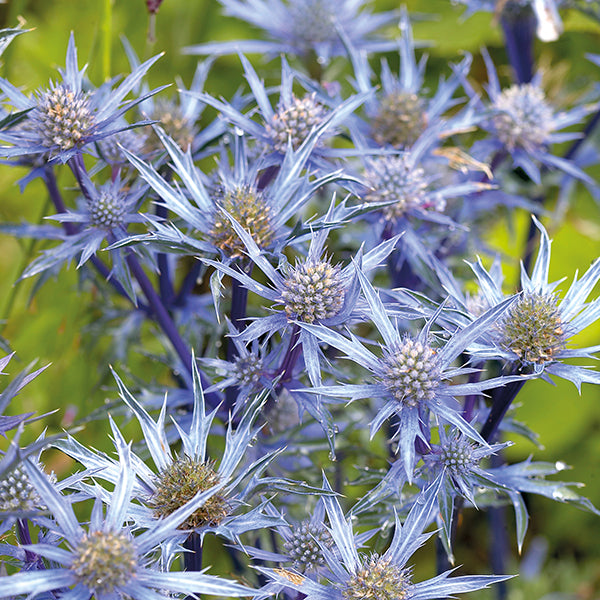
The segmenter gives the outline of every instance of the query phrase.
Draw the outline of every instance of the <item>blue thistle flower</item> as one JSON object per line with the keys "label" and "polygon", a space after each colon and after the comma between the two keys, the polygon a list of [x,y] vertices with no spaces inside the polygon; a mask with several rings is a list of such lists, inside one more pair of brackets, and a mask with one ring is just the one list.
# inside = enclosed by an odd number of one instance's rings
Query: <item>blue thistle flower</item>
{"label": "blue thistle flower", "polygon": [[[560,132],[566,127],[580,123],[582,119],[597,107],[593,105],[579,105],[568,111],[557,112],[549,103],[541,87],[541,74],[536,74],[530,83],[514,84],[505,90],[501,89],[496,70],[488,53],[484,49],[483,54],[488,74],[487,92],[492,104],[485,110],[490,117],[481,124],[490,134],[489,139],[476,143],[473,149],[474,154],[488,156],[495,152],[508,153],[512,158],[514,165],[522,168],[535,183],[541,183],[540,165],[553,169],[561,170],[566,174],[588,183],[593,180],[571,161],[554,155],[550,151],[550,145],[579,138],[579,133]],[[467,84],[467,89],[474,98],[477,94]]]}
{"label": "blue thistle flower", "polygon": [[[302,593],[309,600],[357,600],[368,598],[375,600],[425,600],[429,598],[446,598],[458,593],[478,590],[507,579],[507,576],[472,576],[450,577],[451,571],[446,571],[431,580],[413,583],[412,568],[406,565],[412,555],[434,533],[423,533],[424,528],[429,525],[441,481],[439,477],[416,500],[403,524],[395,514],[395,531],[389,546],[382,555],[359,553],[357,539],[351,524],[351,519],[345,516],[336,497],[328,495],[323,497],[334,545],[331,549],[325,544],[319,544],[329,569],[321,579],[316,580],[287,569],[258,569],[272,579],[269,585]],[[325,480],[324,489],[332,491]]]}
{"label": "blue thistle flower", "polygon": [[[378,92],[367,97],[364,104],[365,120],[356,118],[350,133],[358,147],[392,147],[398,149],[408,148],[431,127],[440,135],[447,135],[472,125],[472,116],[469,111],[459,113],[451,118],[445,119],[443,114],[461,101],[453,97],[461,81],[467,75],[471,62],[471,57],[467,55],[459,65],[453,65],[454,74],[446,80],[441,79],[436,93],[430,98],[425,85],[426,54],[418,62],[415,55],[415,44],[407,12],[403,9],[399,25],[402,35],[398,43],[400,54],[400,67],[398,76],[393,74],[386,59],[382,60]],[[348,50],[354,70],[355,86],[358,92],[365,93],[373,88],[375,75],[369,63],[368,54],[353,46],[351,40],[347,39]]]}
{"label": "blue thistle flower", "polygon": [[116,439],[119,461],[115,465],[116,473],[115,484],[105,516],[100,501],[96,501],[87,531],[80,525],[68,496],[61,495],[43,472],[28,460],[24,464],[24,469],[55,520],[52,527],[64,541],[66,547],[47,543],[30,544],[27,550],[53,562],[51,567],[18,573],[0,578],[0,598],[8,598],[28,594],[34,597],[47,592],[68,593],[71,597],[86,600],[92,596],[105,599],[119,597],[146,598],[158,589],[183,593],[202,593],[225,596],[253,596],[255,591],[235,582],[196,572],[173,573],[161,570],[148,558],[159,549],[160,544],[174,534],[181,523],[215,494],[218,488],[197,494],[188,504],[135,537],[125,524],[128,520],[135,478],[128,446]]}
{"label": "blue thistle flower", "polygon": [[[562,359],[579,357],[586,358],[599,351],[600,347],[567,348],[568,340],[598,320],[600,316],[600,298],[586,302],[600,278],[600,258],[594,262],[579,280],[576,276],[561,300],[555,289],[560,282],[549,282],[550,246],[551,242],[543,225],[534,216],[531,216],[540,232],[540,246],[531,276],[521,267],[521,296],[506,312],[488,332],[485,342],[477,342],[470,350],[476,359],[499,358],[524,370],[529,370],[538,375],[549,373],[572,381],[580,391],[582,382],[600,383],[600,373],[586,367],[567,364]],[[480,287],[480,297],[487,307],[495,307],[506,298],[502,290],[502,278],[494,277],[484,269],[479,261],[471,265]]]}
{"label": "blue thistle flower", "polygon": [[352,401],[367,398],[383,401],[383,405],[371,423],[371,437],[375,434],[387,419],[394,415],[398,416],[398,427],[394,437],[399,439],[402,464],[410,482],[416,462],[415,440],[420,439],[428,446],[429,423],[432,415],[455,426],[468,437],[486,445],[478,432],[460,415],[461,409],[455,397],[470,394],[479,394],[484,390],[502,386],[511,381],[522,381],[522,377],[499,377],[483,381],[450,385],[449,380],[471,370],[452,366],[457,357],[488,328],[499,320],[511,304],[515,301],[515,296],[486,312],[464,329],[458,329],[440,348],[431,344],[430,328],[443,309],[443,304],[416,337],[403,334],[393,325],[379,296],[362,273],[358,271],[360,283],[370,309],[371,319],[384,339],[380,357],[370,351],[355,337],[347,338],[323,326],[299,323],[302,328],[308,330],[316,337],[342,351],[347,357],[366,368],[374,377],[374,383],[348,384],[315,387],[311,392],[337,398],[348,398]]}
{"label": "blue thistle flower", "polygon": [[227,153],[222,154],[215,181],[209,179],[194,166],[190,151],[184,153],[160,128],[155,129],[171,158],[174,171],[182,180],[184,188],[170,186],[153,167],[124,149],[125,154],[143,178],[160,196],[165,206],[184,220],[187,227],[201,235],[202,240],[181,231],[173,224],[152,220],[152,234],[129,239],[133,241],[148,241],[168,249],[180,248],[196,254],[219,254],[228,262],[244,255],[246,248],[231,224],[233,218],[242,228],[247,229],[263,251],[279,250],[289,234],[287,224],[323,185],[342,179],[353,179],[339,171],[330,172],[314,180],[301,174],[318,137],[318,132],[312,132],[300,149],[287,152],[273,180],[262,189],[257,188],[259,175],[269,164],[261,159],[251,162],[246,149],[245,137],[237,134],[232,135],[233,167],[229,165]]}
{"label": "blue thistle flower", "polygon": [[[106,241],[109,245],[127,236],[127,229],[130,224],[144,222],[144,216],[138,213],[137,209],[147,189],[146,184],[126,186],[118,174],[106,183],[98,187],[92,181],[86,171],[82,170],[79,174],[84,197],[80,200],[78,209],[59,213],[46,217],[65,224],[64,230],[16,226],[15,231],[24,236],[31,237],[58,239],[63,243],[45,251],[30,264],[23,273],[22,278],[31,277],[79,257],[77,268],[81,267],[102,248],[102,244]],[[120,248],[110,248],[113,263],[111,273],[123,286],[131,298],[135,298],[135,293],[127,265]]]}
{"label": "blue thistle flower", "polygon": [[[246,343],[266,333],[269,337],[297,323],[310,323],[336,326],[364,317],[357,303],[359,298],[356,272],[360,270],[367,272],[379,266],[392,251],[397,241],[397,237],[386,241],[365,254],[360,253],[355,262],[342,268],[323,256],[328,231],[324,228],[312,234],[307,256],[294,265],[282,263],[278,269],[273,267],[251,236],[232,220],[233,226],[244,244],[249,258],[270,279],[270,288],[256,281],[245,273],[221,263],[207,259],[203,261],[236,280],[249,290],[281,307],[281,309],[268,316],[257,318],[242,331],[239,338]],[[321,380],[319,352],[312,331],[295,328],[295,346],[301,347],[307,372],[313,385],[319,385]],[[325,220],[329,221],[335,209],[332,202]]]}
{"label": "blue thistle flower", "polygon": [[[83,79],[85,67],[80,71],[77,64],[77,52],[72,32],[67,50],[65,71],[61,70],[62,82],[51,82],[49,89],[36,92],[33,97],[27,97],[5,79],[0,78],[0,88],[14,107],[21,111],[28,110],[27,118],[17,126],[0,132],[0,139],[11,144],[0,149],[0,154],[6,157],[31,156],[41,156],[43,162],[66,162],[72,157],[89,148],[91,144],[131,127],[148,123],[140,122],[133,125],[124,125],[120,119],[129,110],[143,100],[145,96],[124,102],[124,98],[131,92],[150,67],[160,56],[153,57],[141,65],[125,78],[117,88],[109,91],[103,87],[88,92],[84,90]],[[144,95],[148,96],[159,91],[155,90]]]}
{"label": "blue thistle flower", "polygon": [[394,43],[381,37],[371,36],[375,31],[393,22],[399,16],[396,11],[372,13],[364,7],[371,2],[363,0],[341,0],[334,5],[326,0],[219,0],[225,9],[225,13],[243,20],[264,31],[271,40],[241,40],[229,42],[216,42],[191,46],[185,49],[186,54],[216,55],[240,52],[246,53],[289,54],[305,58],[315,57],[320,64],[326,64],[335,56],[344,55],[345,51],[339,32],[343,31],[358,49],[383,51],[393,49]]}
{"label": "blue thistle flower", "polygon": [[[180,529],[173,532],[173,537],[186,538],[190,529],[203,536],[207,533],[214,533],[235,541],[246,531],[268,526],[277,521],[263,513],[263,503],[240,514],[235,511],[247,502],[262,482],[259,476],[273,458],[273,454],[263,455],[252,463],[240,466],[247,453],[248,447],[260,429],[252,426],[261,408],[261,403],[251,405],[241,416],[237,428],[228,427],[225,437],[225,447],[219,465],[208,457],[207,442],[216,411],[206,415],[203,392],[198,371],[193,360],[194,392],[194,406],[188,432],[175,420],[174,425],[182,444],[182,453],[172,454],[165,427],[166,398],[158,418],[155,422],[142,405],[138,402],[115,374],[121,398],[134,413],[142,428],[145,442],[156,468],[152,469],[136,456],[131,468],[135,478],[132,495],[145,506],[131,505],[131,515],[137,526],[152,529],[157,523],[175,513],[192,501],[200,491],[216,490],[213,496],[181,521]],[[98,476],[115,483],[119,471],[114,460],[86,448],[70,436],[56,445],[64,452],[80,462],[92,473],[99,469]],[[115,439],[123,439],[112,419],[111,426]],[[277,484],[279,480],[272,480],[271,484]]]}
{"label": "blue thistle flower", "polygon": [[[288,146],[299,151],[304,148],[305,142],[310,144],[311,160],[322,168],[327,164],[321,159],[329,155],[328,151],[320,142],[325,135],[332,136],[337,127],[345,122],[357,107],[361,105],[372,92],[371,87],[341,102],[325,93],[318,87],[292,70],[283,56],[282,60],[281,84],[279,90],[279,101],[275,110],[269,99],[269,93],[248,60],[240,53],[244,71],[258,110],[254,109],[247,113],[243,113],[234,106],[224,101],[218,100],[205,93],[195,95],[198,99],[219,111],[226,120],[249,134],[257,143],[260,149],[266,149],[273,164],[280,165],[282,155],[286,153]],[[302,84],[310,90],[303,96],[297,97],[293,88],[295,79],[299,79]],[[263,123],[257,122],[248,115],[260,114]]]}

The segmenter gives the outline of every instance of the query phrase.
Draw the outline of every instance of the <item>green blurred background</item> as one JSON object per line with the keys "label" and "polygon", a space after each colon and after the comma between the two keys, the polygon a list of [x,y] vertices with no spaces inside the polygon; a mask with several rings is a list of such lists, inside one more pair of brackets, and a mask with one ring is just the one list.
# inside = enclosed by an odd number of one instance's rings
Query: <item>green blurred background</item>
{"label": "green blurred background", "polygon": [[[17,38],[3,56],[2,75],[28,92],[56,77],[56,67],[63,66],[69,32],[74,31],[81,65],[88,62],[90,79],[98,85],[107,76],[128,72],[128,64],[119,37],[125,35],[142,59],[162,51],[166,54],[153,68],[149,78],[151,86],[172,83],[177,74],[189,86],[197,58],[180,54],[183,46],[208,41],[259,37],[260,33],[237,21],[222,16],[216,0],[165,0],[156,18],[156,42],[147,42],[148,18],[144,0],[111,1],[99,0],[20,1],[0,4],[0,27],[12,27],[22,18],[33,31]],[[17,353],[21,366],[11,362],[10,374],[32,361],[53,365],[14,401],[14,412],[60,410],[43,422],[53,431],[115,398],[107,363],[107,341],[97,341],[86,331],[98,316],[98,299],[87,287],[79,291],[74,266],[47,282],[31,301],[32,281],[16,283],[22,270],[44,246],[1,236],[0,241],[0,319],[6,320],[2,333]],[[521,395],[516,417],[539,433],[543,450],[521,441],[508,454],[516,461],[534,453],[537,460],[562,460],[573,466],[568,479],[587,483],[583,493],[600,507],[600,391],[585,385],[581,397],[570,383],[530,382]],[[524,552],[538,535],[548,538],[548,556],[542,576],[530,581],[523,580],[512,587],[511,598],[539,598],[551,592],[584,599],[600,598],[600,517],[543,499],[528,498],[532,518]],[[473,81],[485,82],[485,71],[478,53],[483,44],[505,65],[501,33],[489,14],[482,13],[461,21],[460,10],[444,0],[406,2],[410,12],[417,11],[424,17],[415,24],[415,38],[431,41],[428,77],[434,90],[439,74],[448,75],[447,61],[457,61],[464,51],[474,53]],[[561,103],[588,91],[593,80],[600,79],[600,70],[584,59],[585,52],[599,52],[600,26],[573,11],[565,15],[566,31],[556,43],[536,45],[537,57],[547,70],[548,93]],[[547,221],[553,242],[552,279],[568,278],[564,290],[576,269],[584,271],[600,252],[600,222],[598,207],[584,188],[578,187],[560,223]],[[14,182],[25,174],[25,170],[0,166],[0,221],[37,221],[49,210],[46,191],[39,181],[33,181],[22,195]],[[508,256],[508,281],[516,281],[517,264],[528,216],[519,215],[512,229],[502,225],[490,233],[490,242]],[[229,98],[243,82],[237,57],[219,58],[210,74],[206,91]],[[470,562],[470,555],[486,551],[482,524],[466,522],[463,528],[465,545],[457,551],[457,563]],[[85,443],[108,450],[106,421],[90,423],[78,436]],[[133,356],[129,365],[135,376],[149,381],[162,378],[162,368],[146,358]],[[600,343],[600,328],[594,327],[576,341],[583,346]],[[379,10],[398,8],[395,2],[379,0],[373,4]],[[58,473],[71,467],[54,456],[51,465]],[[71,185],[67,173],[60,174],[61,185]],[[39,434],[42,424],[29,430]],[[508,69],[499,71],[507,79]]]}

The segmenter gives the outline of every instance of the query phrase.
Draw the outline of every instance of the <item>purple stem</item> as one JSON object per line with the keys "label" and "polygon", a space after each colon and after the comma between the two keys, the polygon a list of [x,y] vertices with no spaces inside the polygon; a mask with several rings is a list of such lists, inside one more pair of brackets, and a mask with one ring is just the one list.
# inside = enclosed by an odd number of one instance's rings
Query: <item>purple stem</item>
{"label": "purple stem", "polygon": [[177,354],[183,365],[183,372],[187,382],[190,383],[191,363],[191,354],[187,346],[183,341],[171,317],[142,267],[135,256],[131,252],[126,255],[126,261],[131,271],[141,288],[155,316],[158,323],[171,342]]}
{"label": "purple stem", "polygon": [[[246,328],[246,323],[245,319],[247,306],[248,289],[244,286],[236,279],[232,277],[232,286],[231,290],[232,298],[231,302],[230,319],[236,330],[241,331]],[[225,408],[228,412],[232,411],[237,397],[237,387],[233,386],[226,389],[225,394],[226,399]],[[228,362],[233,362],[238,355],[237,347],[230,337],[227,343],[226,358]],[[251,273],[252,265],[246,270],[248,275]]]}
{"label": "purple stem", "polygon": [[198,572],[202,570],[203,554],[202,539],[199,534],[192,531],[186,539],[183,545],[185,549],[190,551],[184,553],[184,559],[185,571],[189,571]]}
{"label": "purple stem", "polygon": [[498,428],[508,409],[524,385],[526,381],[518,381],[509,383],[503,387],[495,388],[492,392],[492,406],[488,417],[481,430],[481,435],[487,442],[491,443],[496,435]]}
{"label": "purple stem", "polygon": [[[30,545],[32,542],[28,521],[25,519],[17,519],[17,536],[21,545]],[[28,550],[25,550],[25,559],[27,564],[30,565],[40,562],[42,568],[45,568],[42,561],[40,561],[40,557],[36,554]]]}

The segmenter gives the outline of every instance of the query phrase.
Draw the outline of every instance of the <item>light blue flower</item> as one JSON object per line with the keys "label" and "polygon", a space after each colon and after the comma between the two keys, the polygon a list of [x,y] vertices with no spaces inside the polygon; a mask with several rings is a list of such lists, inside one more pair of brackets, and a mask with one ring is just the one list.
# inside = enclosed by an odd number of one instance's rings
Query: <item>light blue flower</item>
{"label": "light blue flower", "polygon": [[428,446],[431,416],[435,416],[443,422],[452,424],[467,436],[485,445],[486,443],[472,425],[461,416],[461,408],[455,397],[471,394],[477,394],[513,381],[522,381],[523,377],[499,377],[477,382],[450,384],[452,379],[473,370],[453,365],[460,354],[486,330],[499,320],[516,298],[509,298],[486,312],[463,329],[458,329],[444,343],[434,344],[430,329],[443,309],[443,304],[415,337],[403,333],[392,323],[378,294],[359,270],[358,276],[370,310],[370,317],[384,340],[380,353],[375,354],[354,336],[347,338],[323,326],[299,323],[302,328],[311,332],[316,338],[339,349],[349,358],[369,371],[375,380],[371,383],[345,384],[315,387],[311,392],[335,398],[347,398],[351,401],[369,398],[383,403],[370,425],[372,437],[386,421],[396,414],[397,430],[393,438],[398,438],[402,463],[410,482],[417,459],[414,442],[418,439]]}
{"label": "light blue flower", "polygon": [[[554,155],[551,151],[551,145],[579,138],[579,133],[560,131],[565,128],[580,123],[585,116],[597,108],[595,104],[579,105],[568,111],[558,111],[549,103],[541,86],[541,73],[536,74],[531,82],[513,85],[503,90],[500,85],[494,64],[486,50],[482,51],[488,74],[488,84],[486,88],[491,104],[487,107],[480,107],[488,117],[480,125],[490,133],[488,139],[477,142],[473,148],[473,154],[477,157],[486,160],[494,153],[512,158],[514,166],[521,167],[534,182],[539,184],[541,180],[540,166],[550,169],[557,169],[586,183],[591,183],[592,179],[571,161]],[[477,97],[476,92],[465,83],[471,97]]]}
{"label": "light blue flower", "polygon": [[[330,154],[336,155],[334,150],[329,151],[322,142],[323,137],[335,135],[337,127],[349,123],[351,114],[374,92],[371,88],[349,97],[343,101],[324,92],[320,87],[291,69],[284,56],[281,60],[282,64],[279,91],[279,101],[275,109],[269,98],[270,91],[265,86],[248,60],[240,54],[245,76],[257,105],[244,114],[232,104],[215,98],[205,93],[195,95],[198,99],[219,111],[226,120],[251,136],[257,143],[260,149],[264,149],[273,165],[279,165],[289,146],[298,151],[302,150],[306,144],[310,144],[311,163],[323,169],[332,170],[324,159]],[[294,88],[295,80],[300,82],[307,90],[302,96],[297,96]],[[250,117],[256,114],[260,115],[262,123]]]}
{"label": "light blue flower", "polygon": [[[202,536],[212,533],[237,541],[239,535],[246,531],[267,526],[273,523],[273,519],[262,512],[263,504],[249,508],[247,503],[260,485],[266,482],[259,477],[275,454],[261,456],[249,465],[246,459],[249,445],[261,429],[253,424],[261,408],[261,403],[254,403],[241,415],[236,428],[230,424],[225,431],[225,448],[219,461],[209,459],[207,444],[217,409],[206,415],[203,392],[198,371],[193,360],[194,390],[194,408],[187,432],[175,419],[173,423],[183,448],[179,454],[171,452],[165,424],[167,403],[165,398],[158,420],[154,421],[142,405],[138,402],[115,374],[121,398],[134,413],[141,425],[145,444],[155,466],[154,471],[141,459],[134,455],[131,468],[135,478],[132,489],[133,497],[144,505],[131,504],[129,514],[137,526],[151,529],[160,521],[189,503],[199,491],[218,490],[202,507],[190,512],[178,531],[172,533],[175,537],[185,539],[191,530]],[[57,442],[57,446],[88,469],[88,474],[116,483],[119,473],[118,465],[113,459],[88,449],[70,436],[67,440]],[[123,438],[111,418],[111,427],[115,440]],[[268,480],[271,485],[277,485],[280,480]],[[110,499],[105,493],[103,499],[108,503]]]}
{"label": "light blue flower", "polygon": [[[476,342],[469,350],[475,358],[480,360],[498,358],[524,371],[531,371],[538,375],[552,374],[573,382],[580,391],[582,383],[600,383],[600,373],[585,366],[567,364],[564,360],[577,357],[588,358],[600,350],[600,345],[580,348],[567,348],[568,340],[600,319],[600,297],[587,302],[600,278],[600,259],[596,259],[580,279],[576,274],[568,290],[561,296],[555,291],[560,282],[549,282],[550,240],[544,227],[536,218],[532,217],[540,233],[539,251],[530,277],[522,265],[521,272],[521,296],[506,312],[487,333],[485,340]],[[507,298],[502,289],[502,277],[487,272],[479,260],[471,266],[479,284],[478,302],[487,308],[497,306]]]}
{"label": "light blue flower", "polygon": [[409,147],[430,128],[434,129],[439,137],[471,127],[475,121],[471,110],[458,111],[453,117],[444,117],[445,113],[462,101],[453,97],[463,78],[467,76],[471,63],[471,57],[467,56],[457,65],[452,65],[454,73],[446,79],[441,79],[435,93],[431,97],[425,84],[426,54],[418,62],[415,53],[415,44],[407,12],[403,9],[399,25],[402,36],[398,42],[400,63],[398,75],[394,74],[386,60],[382,59],[378,82],[369,61],[369,54],[352,45],[351,40],[346,40],[354,72],[354,86],[358,92],[366,93],[378,83],[377,91],[366,98],[364,105],[365,119],[355,118],[350,133],[358,147],[384,147],[400,149]]}
{"label": "light blue flower", "polygon": [[340,30],[360,49],[378,51],[390,50],[394,43],[381,37],[373,36],[374,32],[393,22],[399,16],[396,11],[373,13],[366,8],[370,0],[339,0],[334,3],[327,0],[219,0],[223,6],[225,13],[243,20],[264,31],[271,40],[243,40],[202,44],[189,47],[184,51],[189,54],[214,55],[235,53],[240,51],[246,53],[264,53],[274,55],[285,53],[308,59],[315,57],[319,64],[327,64],[334,56],[346,54],[340,37]]}
{"label": "light blue flower", "polygon": [[[293,590],[302,594],[309,600],[360,600],[366,598],[377,600],[427,600],[454,597],[455,594],[478,590],[509,578],[501,575],[491,575],[450,577],[453,570],[446,571],[431,579],[416,583],[413,582],[412,567],[407,564],[413,554],[433,533],[423,533],[424,529],[430,524],[441,480],[439,477],[417,498],[404,522],[395,514],[395,528],[393,537],[387,549],[382,555],[359,553],[357,540],[352,525],[352,520],[343,513],[336,496],[324,496],[323,499],[330,525],[329,529],[334,545],[320,544],[329,569],[326,575],[319,581],[286,569],[259,569],[271,579],[270,586]],[[324,489],[331,489],[325,480]]]}
{"label": "light blue flower", "polygon": [[96,501],[88,528],[81,527],[68,496],[60,494],[40,469],[27,460],[23,465],[30,479],[45,503],[55,522],[50,524],[65,544],[38,543],[27,546],[27,550],[50,561],[47,568],[22,572],[0,578],[0,598],[12,598],[27,594],[29,598],[43,597],[44,592],[55,592],[75,600],[87,600],[92,597],[104,600],[127,597],[138,600],[163,597],[156,590],[179,593],[197,593],[230,597],[253,596],[256,592],[235,582],[197,572],[172,572],[159,570],[150,557],[164,541],[176,533],[178,527],[194,512],[218,492],[218,487],[197,494],[184,506],[142,533],[134,536],[127,524],[135,479],[129,447],[120,440],[116,440],[120,460],[115,464],[116,476],[114,491],[110,495],[111,500],[105,515],[100,501]]}
{"label": "light blue flower", "polygon": [[[31,156],[40,155],[40,162],[67,162],[70,158],[90,149],[91,144],[131,127],[147,123],[143,122],[125,126],[120,118],[129,110],[143,100],[144,96],[128,101],[124,100],[160,55],[147,60],[124,79],[116,89],[107,89],[108,84],[95,90],[85,91],[83,83],[86,68],[79,70],[77,62],[77,53],[73,34],[71,34],[66,55],[66,68],[60,71],[62,82],[51,82],[49,89],[42,89],[29,98],[5,79],[0,78],[0,88],[12,105],[19,111],[29,110],[27,118],[15,127],[0,131],[0,139],[12,145],[0,147],[0,155],[7,157]],[[158,92],[154,90],[145,96]]]}
{"label": "light blue flower", "polygon": [[129,238],[129,242],[148,242],[168,251],[178,250],[196,254],[219,254],[227,263],[244,256],[245,248],[231,224],[232,217],[243,228],[248,230],[263,251],[279,251],[287,241],[290,220],[296,218],[303,207],[323,185],[343,179],[354,179],[338,171],[330,171],[317,179],[302,174],[321,129],[311,133],[304,144],[296,151],[289,148],[271,181],[259,188],[260,176],[270,164],[260,158],[253,162],[248,155],[245,136],[232,133],[233,166],[229,165],[227,152],[222,153],[215,179],[210,180],[195,166],[190,152],[184,153],[160,128],[154,129],[168,151],[175,172],[183,182],[183,186],[171,186],[152,166],[124,149],[125,154],[143,178],[159,195],[164,206],[182,219],[186,232],[171,222],[152,219],[151,225],[154,230],[149,234]]}

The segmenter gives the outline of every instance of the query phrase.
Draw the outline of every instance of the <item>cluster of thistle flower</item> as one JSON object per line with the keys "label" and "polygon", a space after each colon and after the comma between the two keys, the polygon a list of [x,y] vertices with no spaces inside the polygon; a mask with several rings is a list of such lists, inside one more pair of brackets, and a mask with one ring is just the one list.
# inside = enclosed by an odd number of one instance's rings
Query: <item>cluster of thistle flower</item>
{"label": "cluster of thistle flower", "polygon": [[[126,46],[133,72],[121,81],[93,87],[79,67],[72,35],[61,79],[29,95],[0,78],[7,111],[0,132],[5,161],[30,168],[21,185],[41,177],[53,202],[58,225],[2,225],[12,235],[57,240],[28,266],[22,277],[46,278],[76,260],[81,273],[106,291],[107,313],[120,315],[115,355],[127,356],[128,333],[147,319],[157,326],[174,382],[170,390],[147,389],[133,395],[115,372],[119,398],[140,423],[145,439],[136,454],[109,416],[117,459],[85,446],[72,435],[19,448],[19,436],[31,415],[1,416],[0,431],[17,430],[0,464],[1,534],[14,530],[18,545],[1,544],[9,575],[0,579],[0,597],[151,598],[197,595],[394,600],[444,598],[506,580],[506,574],[454,576],[441,560],[435,578],[413,582],[411,555],[435,533],[450,562],[459,512],[506,502],[515,508],[518,547],[523,545],[528,518],[522,493],[538,494],[598,512],[572,489],[578,485],[544,478],[563,469],[562,463],[504,463],[500,433],[535,435],[513,419],[510,406],[530,378],[563,377],[576,385],[600,383],[599,372],[567,362],[574,357],[591,357],[600,347],[572,348],[568,340],[598,320],[600,299],[589,299],[600,277],[599,259],[561,295],[549,277],[550,241],[542,223],[532,216],[531,238],[539,237],[536,262],[523,265],[518,293],[506,295],[499,260],[488,269],[475,257],[490,217],[506,209],[540,211],[544,200],[523,195],[528,183],[546,184],[548,171],[561,171],[563,192],[577,179],[597,192],[581,166],[598,162],[593,147],[581,152],[583,119],[598,107],[591,102],[558,112],[545,97],[539,76],[502,88],[490,55],[482,52],[488,71],[487,98],[469,81],[470,55],[450,67],[433,94],[426,88],[426,58],[418,59],[407,12],[372,13],[363,1],[220,0],[227,13],[267,29],[268,40],[207,44],[186,51],[214,57],[199,64],[192,86],[170,99],[143,82],[156,57],[141,64],[132,48]],[[219,54],[238,52],[249,89],[227,102],[203,91],[210,67]],[[60,482],[43,472],[41,450],[50,444],[76,460],[84,469]],[[278,84],[267,88],[243,52],[283,53]],[[232,563],[226,577],[204,573],[202,548],[206,539],[220,540]],[[55,175],[58,169],[70,170],[81,194],[76,206],[67,205]],[[384,448],[390,465],[376,473],[350,472],[351,467]],[[40,370],[18,375],[0,397],[0,411]],[[527,2],[508,3],[511,12],[520,9],[519,27],[536,28],[535,14]],[[553,155],[553,143],[575,140],[567,158]],[[329,66],[350,74],[347,80],[328,80]],[[219,117],[200,126],[205,107],[214,107]],[[80,502],[92,505],[90,518],[80,519]],[[400,57],[398,74],[381,55]],[[3,31],[5,43],[23,31]],[[345,479],[361,482],[362,497]],[[357,500],[343,509],[340,494]]]}

